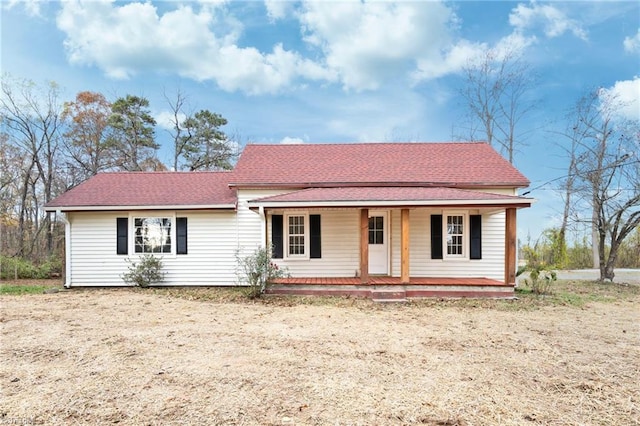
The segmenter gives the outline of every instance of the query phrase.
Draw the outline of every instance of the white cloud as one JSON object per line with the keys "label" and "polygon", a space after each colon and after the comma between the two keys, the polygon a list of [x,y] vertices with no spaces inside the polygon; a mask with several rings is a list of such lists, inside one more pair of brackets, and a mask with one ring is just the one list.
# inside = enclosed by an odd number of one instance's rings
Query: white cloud
{"label": "white cloud", "polygon": [[125,79],[144,71],[171,73],[197,80],[215,80],[222,89],[229,91],[241,90],[250,94],[274,93],[286,89],[297,77],[332,80],[332,73],[294,52],[285,50],[281,45],[276,45],[271,52],[263,53],[252,47],[239,47],[237,43],[242,31],[242,26],[237,19],[225,13],[220,2],[207,2],[205,7],[195,10],[189,5],[182,5],[161,15],[152,3],[135,3],[121,4],[106,0],[85,2],[75,0],[64,3],[57,19],[58,27],[66,33],[65,47],[71,64],[97,66],[112,78]]}
{"label": "white cloud", "polygon": [[[174,113],[166,110],[158,112],[153,115],[156,122],[158,126],[164,129],[169,130],[174,130],[175,126],[175,121]],[[182,123],[186,119],[186,115],[183,113],[178,113],[178,120]]]}
{"label": "white cloud", "polygon": [[632,80],[617,81],[612,88],[602,88],[599,96],[603,99],[609,99],[614,101],[618,106],[618,114],[623,118],[634,120],[640,120],[640,76],[637,76]]}
{"label": "white cloud", "polygon": [[[66,34],[65,47],[69,62],[76,65],[95,66],[111,78],[124,79],[146,72],[173,74],[198,81],[211,80],[226,92],[240,91],[255,95],[280,92],[304,87],[305,80],[341,84],[346,91],[378,90],[384,82],[417,82],[434,79],[460,70],[469,60],[487,50],[488,45],[453,38],[458,17],[452,9],[440,2],[326,2],[308,1],[298,4],[277,0],[266,0],[265,7],[271,20],[292,16],[299,21],[304,41],[314,58],[304,56],[299,52],[286,49],[283,44],[276,44],[269,50],[260,50],[250,45],[242,45],[244,27],[224,1],[217,0],[188,3],[165,3],[157,7],[151,2],[120,3],[114,0],[69,0],[63,3],[57,17],[57,25]],[[536,40],[516,31],[496,44],[495,49],[500,50],[501,44],[507,43],[521,50]],[[534,9],[523,7],[520,15],[525,16]]]}
{"label": "white cloud", "polygon": [[302,144],[306,142],[301,138],[296,138],[288,137],[289,136],[285,137],[280,141],[280,144]]}
{"label": "white cloud", "polygon": [[273,21],[285,18],[290,10],[293,8],[293,3],[289,1],[283,0],[265,0],[264,2],[267,10],[267,14],[269,18]]}
{"label": "white cloud", "polygon": [[345,88],[358,90],[377,89],[383,80],[403,78],[415,70],[417,62],[442,61],[440,50],[448,48],[451,41],[451,23],[456,20],[453,11],[443,4],[436,2],[324,2],[308,1],[303,4],[297,16],[303,28],[304,40],[312,46],[317,48],[324,54],[326,66],[337,75]]}
{"label": "white cloud", "polygon": [[431,58],[423,58],[418,60],[417,69],[413,74],[414,80],[432,79],[440,77],[453,72],[457,72],[468,63],[474,59],[482,55],[488,48],[486,44],[472,43],[466,40],[461,40],[442,55],[440,51]]}
{"label": "white cloud", "polygon": [[640,27],[634,37],[627,37],[625,38],[623,43],[625,51],[629,53],[639,53],[640,51]]}
{"label": "white cloud", "polygon": [[41,17],[41,5],[47,0],[8,0],[3,7],[9,10],[19,5],[23,7],[25,11],[29,16],[36,17]]}
{"label": "white cloud", "polygon": [[569,32],[580,39],[587,40],[588,36],[586,30],[576,21],[567,17],[565,13],[554,6],[549,4],[541,5],[533,1],[529,6],[524,4],[520,4],[512,10],[509,19],[510,24],[518,31],[530,30],[540,27],[548,38],[552,38],[560,36],[567,32]]}

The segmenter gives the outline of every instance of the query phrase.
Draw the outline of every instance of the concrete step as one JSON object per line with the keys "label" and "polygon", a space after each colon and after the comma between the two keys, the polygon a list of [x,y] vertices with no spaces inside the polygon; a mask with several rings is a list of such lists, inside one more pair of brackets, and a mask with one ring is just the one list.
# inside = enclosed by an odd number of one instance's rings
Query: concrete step
{"label": "concrete step", "polygon": [[406,302],[406,291],[403,289],[372,289],[371,292],[371,297],[374,302]]}

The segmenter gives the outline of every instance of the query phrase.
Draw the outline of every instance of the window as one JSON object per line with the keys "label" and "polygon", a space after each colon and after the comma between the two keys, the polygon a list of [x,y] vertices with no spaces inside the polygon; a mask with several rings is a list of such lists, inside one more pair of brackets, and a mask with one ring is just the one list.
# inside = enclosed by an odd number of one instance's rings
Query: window
{"label": "window", "polygon": [[306,257],[306,252],[305,248],[306,244],[306,230],[305,223],[306,215],[287,215],[288,231],[288,248],[287,252],[289,257]]}
{"label": "window", "polygon": [[172,253],[172,219],[168,217],[136,217],[134,220],[134,253]]}
{"label": "window", "polygon": [[369,218],[369,244],[384,244],[384,216],[373,216]]}
{"label": "window", "polygon": [[271,232],[272,258],[277,259],[282,259],[283,257],[297,259],[318,259],[322,257],[321,215],[315,214],[298,213],[284,216],[277,214],[271,215]]}
{"label": "window", "polygon": [[167,217],[136,217],[134,213],[129,217],[120,217],[116,219],[116,254],[125,255],[132,251],[137,254],[169,254],[186,255],[188,251],[188,219],[184,217],[176,217],[172,215]]}
{"label": "window", "polygon": [[438,214],[431,215],[431,259],[455,258],[474,259],[482,259],[482,216],[478,214],[474,215],[470,215],[466,212],[460,213],[454,211],[444,215]]}
{"label": "window", "polygon": [[447,215],[446,230],[446,252],[447,256],[455,256],[460,257],[464,256],[464,234],[465,230],[464,221],[465,215]]}

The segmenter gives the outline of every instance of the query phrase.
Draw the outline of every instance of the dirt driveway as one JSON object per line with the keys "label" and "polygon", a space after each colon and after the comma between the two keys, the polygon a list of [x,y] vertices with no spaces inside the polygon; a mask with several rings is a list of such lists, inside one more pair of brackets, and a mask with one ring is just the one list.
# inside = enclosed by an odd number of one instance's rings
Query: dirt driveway
{"label": "dirt driveway", "polygon": [[0,424],[276,424],[354,425],[358,424],[503,425],[623,425],[640,424],[640,337],[638,300],[591,304],[586,307],[548,307],[530,311],[431,305],[280,305],[191,301],[151,293],[123,290],[70,291],[47,295],[7,296],[0,298],[1,361],[0,366]]}

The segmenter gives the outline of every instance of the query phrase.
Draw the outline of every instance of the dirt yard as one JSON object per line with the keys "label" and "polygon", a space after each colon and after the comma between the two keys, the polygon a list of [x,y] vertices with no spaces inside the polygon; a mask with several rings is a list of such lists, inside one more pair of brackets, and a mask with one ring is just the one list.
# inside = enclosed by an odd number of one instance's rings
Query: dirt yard
{"label": "dirt yard", "polygon": [[426,424],[431,425],[640,425],[640,301],[635,298],[606,303],[595,302],[583,307],[557,306],[523,310],[468,305],[442,304],[375,305],[369,302],[330,304],[221,303],[178,298],[149,291],[121,289],[115,290],[65,291],[59,293],[0,297],[0,424],[117,424],[342,425]]}

